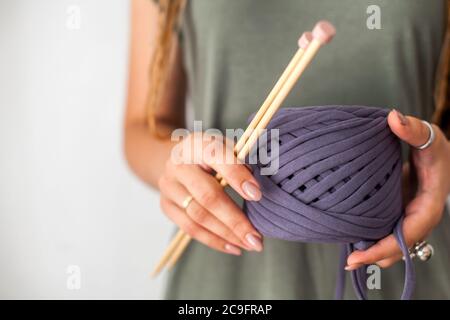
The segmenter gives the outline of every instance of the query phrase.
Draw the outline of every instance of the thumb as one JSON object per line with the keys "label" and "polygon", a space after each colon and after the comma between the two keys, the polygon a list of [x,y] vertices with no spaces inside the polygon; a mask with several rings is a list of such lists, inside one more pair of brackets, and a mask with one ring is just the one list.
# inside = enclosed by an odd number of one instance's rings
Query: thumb
{"label": "thumb", "polygon": [[430,134],[429,128],[419,119],[411,116],[406,116],[394,109],[389,113],[387,120],[390,127],[394,134],[407,143],[413,147],[417,147],[422,145],[428,141]]}

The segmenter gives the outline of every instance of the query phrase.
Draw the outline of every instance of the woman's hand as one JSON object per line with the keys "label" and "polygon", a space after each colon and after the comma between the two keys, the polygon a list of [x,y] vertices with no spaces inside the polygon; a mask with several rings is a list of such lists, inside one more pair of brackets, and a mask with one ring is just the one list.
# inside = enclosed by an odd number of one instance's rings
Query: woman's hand
{"label": "woman's hand", "polygon": [[[167,161],[164,172],[159,180],[159,186],[161,193],[161,206],[166,215],[185,232],[200,242],[216,250],[235,255],[241,255],[241,249],[262,251],[262,237],[255,229],[241,210],[225,192],[219,183],[211,173],[213,170],[225,178],[228,184],[246,200],[257,201],[261,198],[261,194],[258,183],[245,165],[238,162],[232,149],[223,139],[215,137],[202,133],[194,133],[185,138],[174,147],[171,157]],[[190,196],[194,197],[185,210],[183,207],[183,202]]]}
{"label": "woman's hand", "polygon": [[[429,128],[417,118],[403,115],[394,109],[388,116],[388,122],[391,129],[397,136],[412,147],[411,151],[412,167],[408,164],[404,167],[404,178],[414,176],[417,181],[417,189],[413,199],[406,205],[403,229],[404,236],[409,248],[415,243],[425,239],[441,219],[447,197],[450,191],[450,144],[440,129],[434,124],[435,140],[429,147],[423,150],[418,150],[413,147],[422,145],[429,139]],[[402,254],[394,236],[389,235],[365,251],[355,251],[348,257],[346,270],[354,270],[365,264],[376,264],[384,268],[391,266],[402,258]],[[407,188],[411,188],[411,181],[405,180]]]}

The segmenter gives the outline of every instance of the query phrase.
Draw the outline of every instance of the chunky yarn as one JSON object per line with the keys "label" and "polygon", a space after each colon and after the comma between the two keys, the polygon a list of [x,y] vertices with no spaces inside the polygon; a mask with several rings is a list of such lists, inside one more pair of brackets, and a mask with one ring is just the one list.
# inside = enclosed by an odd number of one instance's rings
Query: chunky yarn
{"label": "chunky yarn", "polygon": [[[261,169],[266,165],[259,163],[253,166],[255,178],[260,182],[263,198],[257,202],[246,202],[245,209],[250,220],[261,233],[268,237],[292,241],[338,243],[343,245],[336,294],[337,298],[343,298],[346,258],[354,249],[366,249],[377,241],[390,234],[394,234],[405,256],[405,287],[401,299],[409,299],[412,293],[414,284],[414,271],[402,233],[403,212],[402,208],[401,183],[402,164],[400,143],[398,139],[391,131],[387,123],[388,110],[362,106],[324,106],[319,107],[283,108],[274,116],[267,129],[279,129],[279,170],[271,176],[261,175]],[[366,267],[351,272],[355,292],[360,299],[366,299]],[[266,145],[270,155],[270,144]]]}

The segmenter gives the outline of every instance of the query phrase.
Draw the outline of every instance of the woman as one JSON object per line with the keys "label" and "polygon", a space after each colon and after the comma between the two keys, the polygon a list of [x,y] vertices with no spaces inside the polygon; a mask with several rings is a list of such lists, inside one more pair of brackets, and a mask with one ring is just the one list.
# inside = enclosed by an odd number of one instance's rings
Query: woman
{"label": "woman", "polygon": [[[168,298],[302,299],[333,298],[338,255],[337,245],[295,243],[263,238],[248,221],[240,206],[242,202],[223,191],[208,171],[212,169],[220,173],[243,199],[256,202],[262,197],[258,185],[247,166],[240,164],[218,164],[205,160],[200,164],[179,164],[169,155],[177,143],[166,138],[174,129],[185,127],[186,99],[192,105],[195,120],[203,120],[203,128],[245,128],[247,117],[258,108],[295,50],[294,45],[301,31],[310,30],[316,21],[326,19],[334,23],[339,33],[331,44],[322,50],[301,79],[301,87],[294,88],[284,105],[359,104],[397,108],[389,114],[388,123],[398,137],[411,146],[411,166],[406,163],[404,170],[406,177],[410,170],[417,175],[417,190],[407,206],[403,232],[409,246],[425,238],[435,247],[435,254],[429,262],[416,263],[417,282],[415,298],[450,298],[450,218],[443,208],[450,189],[450,144],[442,130],[448,133],[448,105],[445,100],[448,52],[444,45],[448,5],[446,0],[428,1],[346,0],[337,2],[302,0],[270,1],[190,0],[183,10],[182,1],[160,0],[158,4],[145,0],[133,0],[132,5],[132,27],[130,76],[125,132],[125,150],[130,166],[140,178],[161,191],[161,208],[171,220],[195,239],[171,273],[167,293]],[[347,271],[365,264],[377,264],[384,268],[381,275],[381,290],[370,290],[369,296],[388,299],[399,298],[403,284],[403,263],[398,263],[402,256],[394,238],[391,234],[367,250],[354,252],[347,260]],[[431,120],[434,116],[436,138],[428,148],[420,151],[414,148],[424,144],[429,136],[429,130],[418,118]],[[376,5],[380,10],[380,29],[368,28],[367,20],[370,16],[369,5]],[[149,84],[146,69],[152,56]],[[183,204],[190,196],[194,197],[185,210]],[[183,17],[181,28],[176,28],[179,15]],[[345,297],[354,298],[352,290],[348,289]],[[199,146],[211,143],[203,138]],[[155,46],[149,49],[148,38]],[[204,155],[194,150],[200,158]],[[188,139],[200,139],[191,135]]]}

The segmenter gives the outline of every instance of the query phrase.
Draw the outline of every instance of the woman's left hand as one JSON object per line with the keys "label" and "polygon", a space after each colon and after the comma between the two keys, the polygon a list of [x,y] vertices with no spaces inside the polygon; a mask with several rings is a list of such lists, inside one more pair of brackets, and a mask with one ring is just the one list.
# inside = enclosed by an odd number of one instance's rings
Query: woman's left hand
{"label": "woman's left hand", "polygon": [[[422,151],[413,147],[423,145],[429,138],[430,133],[427,126],[421,121],[414,117],[402,115],[399,111],[393,110],[388,116],[388,122],[391,129],[399,138],[411,146],[412,168],[408,163],[403,168],[405,187],[411,187],[405,177],[412,177],[410,170],[414,170],[417,181],[417,189],[413,199],[406,205],[403,227],[404,237],[409,247],[413,246],[416,242],[424,240],[441,220],[446,200],[450,190],[450,143],[439,128],[434,124],[435,139],[431,145]],[[354,270],[366,264],[376,264],[383,268],[389,267],[402,258],[402,254],[394,236],[392,234],[379,241],[368,249],[363,251],[355,251],[348,257],[346,270]]]}

